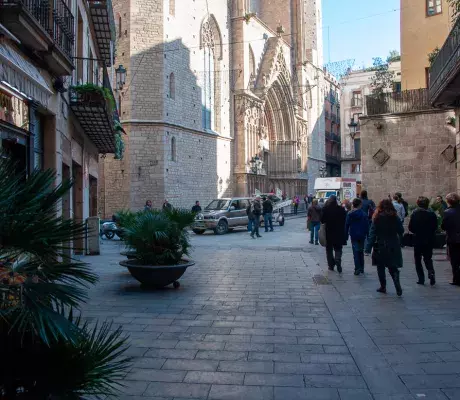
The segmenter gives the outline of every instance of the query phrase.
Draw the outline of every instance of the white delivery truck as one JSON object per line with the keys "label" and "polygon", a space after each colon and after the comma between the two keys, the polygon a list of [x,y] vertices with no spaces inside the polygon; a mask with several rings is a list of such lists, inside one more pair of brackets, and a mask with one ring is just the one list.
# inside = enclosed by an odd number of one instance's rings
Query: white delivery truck
{"label": "white delivery truck", "polygon": [[325,202],[329,197],[333,195],[337,196],[338,200],[342,201],[346,199],[351,201],[356,197],[357,193],[357,184],[356,179],[335,177],[331,177],[329,178],[317,178],[315,181],[315,197],[318,199],[324,199]]}

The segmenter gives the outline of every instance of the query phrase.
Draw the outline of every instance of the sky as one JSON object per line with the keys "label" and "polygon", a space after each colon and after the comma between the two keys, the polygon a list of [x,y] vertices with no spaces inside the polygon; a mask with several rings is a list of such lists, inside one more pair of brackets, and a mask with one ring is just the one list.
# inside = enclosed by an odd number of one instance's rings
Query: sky
{"label": "sky", "polygon": [[358,69],[364,66],[372,66],[372,57],[380,57],[385,59],[391,50],[400,50],[400,0],[322,0],[324,55],[324,63],[355,59],[353,69]]}

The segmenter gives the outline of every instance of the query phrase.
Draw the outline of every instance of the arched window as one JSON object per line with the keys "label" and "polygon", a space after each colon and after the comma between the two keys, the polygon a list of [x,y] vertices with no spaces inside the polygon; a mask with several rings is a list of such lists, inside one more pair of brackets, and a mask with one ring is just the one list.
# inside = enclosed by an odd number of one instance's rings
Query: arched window
{"label": "arched window", "polygon": [[174,16],[175,16],[175,0],[169,0],[169,15]]}
{"label": "arched window", "polygon": [[177,153],[176,142],[176,138],[174,137],[172,137],[171,142],[171,161],[177,162]]}
{"label": "arched window", "polygon": [[203,23],[201,29],[201,45],[203,61],[203,77],[201,82],[202,90],[202,123],[204,129],[220,131],[221,92],[220,63],[222,59],[222,43],[220,31],[214,16],[209,16]]}
{"label": "arched window", "polygon": [[174,100],[175,98],[175,77],[174,73],[171,73],[169,76],[169,97]]}
{"label": "arched window", "polygon": [[250,80],[251,88],[253,85],[254,80],[255,82],[256,74],[255,57],[251,45],[249,45],[249,64]]}
{"label": "arched window", "polygon": [[122,36],[122,19],[120,14],[118,12],[117,14],[116,20],[117,22],[117,27],[116,27],[118,31],[118,37],[121,38]]}

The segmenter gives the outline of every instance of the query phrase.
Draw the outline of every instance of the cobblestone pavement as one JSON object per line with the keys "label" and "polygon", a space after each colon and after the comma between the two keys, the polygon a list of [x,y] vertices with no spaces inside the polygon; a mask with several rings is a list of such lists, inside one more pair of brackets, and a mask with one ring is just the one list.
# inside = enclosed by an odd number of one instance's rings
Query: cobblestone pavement
{"label": "cobblestone pavement", "polygon": [[285,227],[276,229],[274,233],[262,233],[263,239],[251,240],[246,232],[233,232],[224,236],[192,236],[196,266],[188,270],[181,280],[181,288],[146,292],[118,263],[121,259],[119,242],[103,241],[102,256],[86,258],[101,276],[100,283],[90,293],[91,297],[84,311],[86,317],[112,320],[131,335],[130,355],[136,358],[124,381],[125,387],[120,399],[141,400],[165,399],[262,400],[331,399],[352,400],[460,399],[460,290],[449,285],[449,264],[441,252],[435,256],[438,284],[434,287],[416,285],[416,276],[410,248],[404,250],[406,262],[401,274],[404,293],[402,298],[397,297],[391,285],[387,296],[376,293],[378,282],[374,266],[366,266],[365,276],[354,277],[350,247],[345,250],[343,275],[327,271],[324,249],[309,244],[304,218],[288,221]]}

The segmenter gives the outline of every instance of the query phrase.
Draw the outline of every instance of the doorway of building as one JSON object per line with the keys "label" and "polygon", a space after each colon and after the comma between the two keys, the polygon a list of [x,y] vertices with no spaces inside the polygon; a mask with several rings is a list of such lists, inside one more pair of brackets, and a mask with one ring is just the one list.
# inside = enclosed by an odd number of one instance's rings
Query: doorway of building
{"label": "doorway of building", "polygon": [[[72,194],[72,199],[73,218],[75,222],[79,223],[83,222],[83,180],[82,167],[76,163],[72,161],[72,176],[74,183]],[[83,237],[74,241],[74,254],[83,254],[84,250],[84,238]]]}
{"label": "doorway of building", "polygon": [[94,177],[90,175],[89,178],[89,215],[90,217],[94,217],[98,216],[98,208],[97,195],[98,191],[97,188],[97,178]]}

